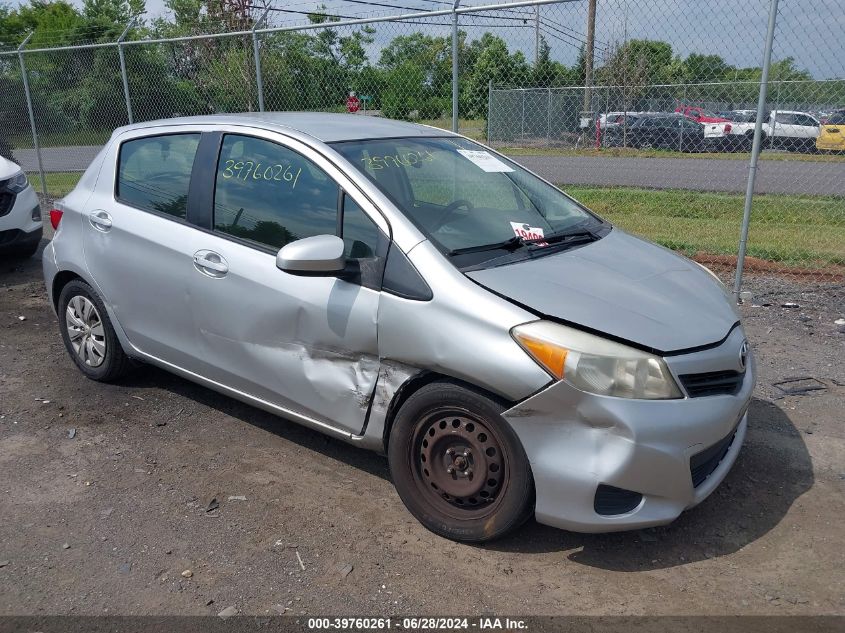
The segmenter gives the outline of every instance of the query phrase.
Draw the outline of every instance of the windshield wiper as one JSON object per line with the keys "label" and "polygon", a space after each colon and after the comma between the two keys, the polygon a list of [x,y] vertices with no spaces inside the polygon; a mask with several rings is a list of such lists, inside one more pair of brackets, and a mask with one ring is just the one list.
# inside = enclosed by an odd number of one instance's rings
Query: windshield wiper
{"label": "windshield wiper", "polygon": [[588,230],[581,230],[577,231],[564,231],[557,233],[553,233],[545,237],[526,239],[518,236],[514,236],[503,241],[489,244],[467,247],[451,250],[447,253],[451,256],[495,250],[504,250],[513,251],[524,246],[533,245],[543,247],[550,244],[563,243],[575,243],[586,240],[592,241],[597,239],[597,235],[592,231]]}
{"label": "windshield wiper", "polygon": [[593,231],[587,230],[580,230],[578,231],[564,231],[548,235],[541,238],[535,238],[526,240],[522,240],[522,243],[528,245],[544,245],[560,243],[573,243],[586,240],[593,241],[599,238]]}
{"label": "windshield wiper", "polygon": [[514,250],[521,247],[525,244],[531,242],[517,236],[515,236],[503,241],[489,244],[453,249],[448,252],[449,255],[457,255],[495,250]]}

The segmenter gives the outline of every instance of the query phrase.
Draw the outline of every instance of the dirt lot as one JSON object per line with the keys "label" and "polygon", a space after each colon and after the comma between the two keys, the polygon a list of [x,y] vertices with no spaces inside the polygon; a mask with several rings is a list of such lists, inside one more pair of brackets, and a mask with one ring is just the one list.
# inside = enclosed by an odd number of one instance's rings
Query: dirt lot
{"label": "dirt lot", "polygon": [[[429,534],[404,509],[390,483],[386,461],[154,369],[145,367],[117,386],[86,381],[66,356],[40,280],[40,262],[0,263],[0,614],[216,614],[228,606],[247,614],[479,614],[845,614],[845,419],[845,328],[833,324],[845,308],[842,289],[821,296],[806,287],[752,279],[759,307],[745,307],[745,323],[761,365],[760,386],[752,404],[748,442],[727,481],[705,502],[665,528],[611,535],[579,535],[530,523],[514,537],[482,547],[458,545]],[[825,388],[807,395],[782,397],[772,382],[799,374],[817,377]],[[220,508],[206,511],[214,497]],[[793,300],[800,308],[780,307]]]}

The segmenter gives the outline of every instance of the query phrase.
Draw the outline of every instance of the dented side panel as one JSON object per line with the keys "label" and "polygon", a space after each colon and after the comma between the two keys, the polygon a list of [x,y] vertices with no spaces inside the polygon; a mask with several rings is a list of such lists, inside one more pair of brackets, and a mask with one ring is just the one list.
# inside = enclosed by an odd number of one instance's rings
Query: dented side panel
{"label": "dented side panel", "polygon": [[198,374],[352,434],[360,433],[364,425],[379,367],[377,333],[379,293],[333,277],[305,277],[292,275],[277,269],[274,256],[217,236],[204,234],[202,243],[224,257],[230,268],[224,278],[210,278],[195,270],[190,292],[196,357],[201,365],[194,370]]}
{"label": "dented side panel", "polygon": [[432,290],[433,299],[425,302],[405,299],[385,293],[381,301],[379,312],[379,346],[381,357],[462,380],[492,392],[509,401],[518,401],[537,391],[550,382],[550,376],[523,351],[509,333],[513,326],[537,319],[535,315],[496,296],[464,276],[443,257],[430,242],[424,241],[407,253],[410,260],[424,275]]}

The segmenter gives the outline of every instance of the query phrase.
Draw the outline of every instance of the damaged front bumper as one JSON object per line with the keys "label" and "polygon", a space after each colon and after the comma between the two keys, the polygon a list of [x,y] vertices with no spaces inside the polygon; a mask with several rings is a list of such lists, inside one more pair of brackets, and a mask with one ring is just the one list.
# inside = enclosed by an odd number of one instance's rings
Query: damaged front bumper
{"label": "damaged front bumper", "polygon": [[[578,390],[564,382],[557,382],[504,413],[523,444],[533,472],[536,489],[536,520],[541,523],[578,532],[607,532],[641,528],[669,523],[685,510],[703,501],[724,479],[738,456],[747,430],[747,411],[755,381],[756,368],[751,354],[740,386],[735,394],[666,400],[636,400],[593,395]],[[732,357],[745,335],[738,327],[724,343],[715,349],[665,359],[673,374],[714,371]]]}

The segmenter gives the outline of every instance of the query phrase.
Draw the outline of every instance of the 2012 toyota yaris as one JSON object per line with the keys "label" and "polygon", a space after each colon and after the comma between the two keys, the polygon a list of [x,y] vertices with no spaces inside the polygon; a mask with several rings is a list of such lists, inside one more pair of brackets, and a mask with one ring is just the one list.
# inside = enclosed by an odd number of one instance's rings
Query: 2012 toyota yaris
{"label": "2012 toyota yaris", "polygon": [[666,524],[707,497],[726,476],[743,444],[755,374],[753,359],[731,298],[710,271],[672,252],[625,233],[509,159],[463,137],[426,126],[353,115],[274,113],[173,119],[119,128],[69,195],[50,214],[58,231],[43,255],[45,279],[68,353],[82,372],[94,380],[115,380],[136,358],[356,445],[385,452],[400,499],[427,528],[451,539],[478,542],[502,536],[533,515],[542,523],[577,531],[602,532]]}

